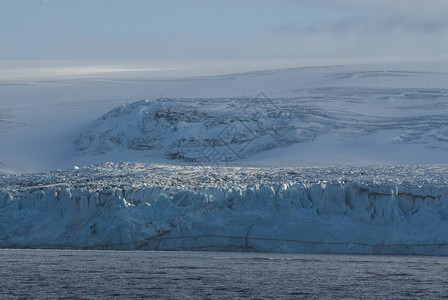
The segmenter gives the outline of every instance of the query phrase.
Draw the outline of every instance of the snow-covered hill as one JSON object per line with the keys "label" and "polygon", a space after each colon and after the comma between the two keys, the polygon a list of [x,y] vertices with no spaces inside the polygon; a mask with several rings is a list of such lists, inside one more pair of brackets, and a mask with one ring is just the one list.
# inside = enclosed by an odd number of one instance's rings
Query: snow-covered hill
{"label": "snow-covered hill", "polygon": [[313,139],[313,132],[307,123],[300,128],[301,116],[305,113],[296,111],[290,113],[279,108],[261,93],[256,99],[189,99],[179,100],[161,99],[154,101],[146,100],[116,107],[101,117],[94,126],[82,134],[75,142],[82,155],[91,154],[102,154],[113,151],[134,150],[160,150],[167,158],[198,162],[231,161],[239,159],[264,150],[289,145],[296,142]]}
{"label": "snow-covered hill", "polygon": [[[118,106],[102,116],[75,141],[80,156],[96,155],[133,150],[157,152],[169,159],[177,159],[193,162],[211,163],[225,161],[236,161],[264,151],[300,143],[315,143],[318,149],[321,140],[333,137],[355,143],[363,138],[372,138],[374,144],[363,145],[374,148],[376,143],[391,147],[395,145],[417,145],[421,151],[438,149],[441,153],[448,151],[448,91],[437,89],[321,88],[306,90],[301,97],[285,98],[269,98],[262,93],[253,98],[230,98],[170,99],[146,100]],[[415,152],[409,146],[407,151]]]}
{"label": "snow-covered hill", "polygon": [[[228,164],[252,166],[287,166],[367,164],[413,164],[446,163],[448,67],[447,60],[434,62],[385,63],[358,65],[332,65],[300,68],[294,62],[270,65],[271,70],[252,68],[220,69],[215,65],[207,71],[195,72],[195,66],[167,73],[152,71],[72,74],[73,67],[46,70],[45,77],[37,70],[20,67],[8,73],[6,69],[15,64],[2,65],[4,72],[0,78],[0,163],[0,172],[36,172],[109,161],[128,161],[156,163],[181,163],[185,160],[201,160],[204,156],[223,157]],[[261,91],[275,106],[252,105]],[[140,103],[113,109],[124,104],[151,98],[151,104]],[[211,143],[216,153],[207,148]],[[97,120],[112,108],[112,112]],[[72,143],[77,140],[77,147]]]}
{"label": "snow-covered hill", "polygon": [[448,165],[372,167],[314,167],[270,169],[216,167],[194,167],[122,163],[116,164],[110,163],[68,171],[23,175],[5,175],[0,177],[0,247],[111,249],[206,250],[216,250],[339,253],[413,254],[448,255]]}

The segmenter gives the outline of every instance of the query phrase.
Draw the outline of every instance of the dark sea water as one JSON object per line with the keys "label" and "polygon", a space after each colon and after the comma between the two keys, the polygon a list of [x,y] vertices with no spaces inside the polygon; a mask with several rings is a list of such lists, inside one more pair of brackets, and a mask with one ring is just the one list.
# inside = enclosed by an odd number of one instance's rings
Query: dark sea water
{"label": "dark sea water", "polygon": [[448,297],[448,257],[326,255],[191,252],[71,251],[31,250],[0,250],[0,299],[108,299],[112,298],[135,299],[153,298],[164,299],[342,299],[436,299]]}

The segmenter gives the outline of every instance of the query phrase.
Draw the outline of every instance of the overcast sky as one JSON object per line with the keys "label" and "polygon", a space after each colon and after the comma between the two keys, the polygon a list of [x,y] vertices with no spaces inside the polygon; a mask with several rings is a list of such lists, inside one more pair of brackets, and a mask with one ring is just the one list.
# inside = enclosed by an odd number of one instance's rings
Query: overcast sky
{"label": "overcast sky", "polygon": [[55,59],[62,60],[83,59],[128,60],[133,59],[146,60],[169,59],[254,59],[352,57],[399,55],[439,55],[448,53],[448,0],[386,0],[364,1],[360,0],[260,1],[210,1],[186,1],[100,0],[94,1],[26,0],[0,0],[0,60]]}

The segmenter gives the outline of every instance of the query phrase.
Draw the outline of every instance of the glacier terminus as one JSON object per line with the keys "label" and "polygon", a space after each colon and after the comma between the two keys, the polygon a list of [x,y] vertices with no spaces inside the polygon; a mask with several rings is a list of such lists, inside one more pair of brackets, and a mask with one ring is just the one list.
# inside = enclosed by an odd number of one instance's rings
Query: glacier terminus
{"label": "glacier terminus", "polygon": [[260,168],[184,166],[132,163],[106,163],[75,170],[23,175],[1,175],[0,180],[0,247],[86,249],[254,251],[273,252],[398,254],[448,255],[448,169],[446,165],[425,165],[403,166]]}

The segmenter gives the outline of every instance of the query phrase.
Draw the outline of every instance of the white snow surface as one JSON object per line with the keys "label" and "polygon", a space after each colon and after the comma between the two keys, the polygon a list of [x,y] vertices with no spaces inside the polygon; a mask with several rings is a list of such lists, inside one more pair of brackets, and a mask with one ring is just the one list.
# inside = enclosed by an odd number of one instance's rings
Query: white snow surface
{"label": "white snow surface", "polygon": [[436,165],[347,167],[315,167],[269,168],[181,166],[131,163],[107,163],[73,170],[23,175],[4,175],[0,177],[0,247],[99,249],[193,250],[337,253],[402,254],[448,255],[448,165]]}
{"label": "white snow surface", "polygon": [[[446,163],[448,95],[448,64],[446,60],[348,65],[322,65],[307,67],[295,62],[269,65],[270,70],[245,67],[222,68],[230,64],[222,62],[204,70],[199,66],[154,65],[150,64],[108,65],[40,69],[32,63],[16,63],[1,64],[0,91],[0,172],[7,173],[39,172],[111,161],[128,161],[152,163],[182,163],[186,160],[202,160],[204,145],[223,142],[217,135],[229,126],[243,127],[254,113],[243,109],[248,105],[250,109],[266,110],[263,106],[250,104],[261,91],[280,109],[274,111],[280,118],[263,115],[247,129],[238,131],[247,133],[235,139],[236,152],[218,145],[215,149],[225,152],[222,160],[234,165],[262,167],[270,166],[427,164]],[[149,113],[156,103],[172,109],[175,114],[184,119],[176,121],[162,116],[157,124],[145,124],[146,128],[138,127],[143,120],[154,121]],[[106,112],[141,99],[150,99],[151,105],[143,105],[128,113],[98,121]],[[81,154],[77,146],[86,147],[86,139],[79,138],[81,134],[97,137]],[[199,120],[213,125],[206,130]],[[260,124],[266,125],[267,129],[258,130]],[[106,132],[106,125],[111,125],[111,132]],[[229,123],[238,118],[244,122]],[[129,145],[139,140],[144,142]],[[74,141],[83,142],[75,146]]]}

